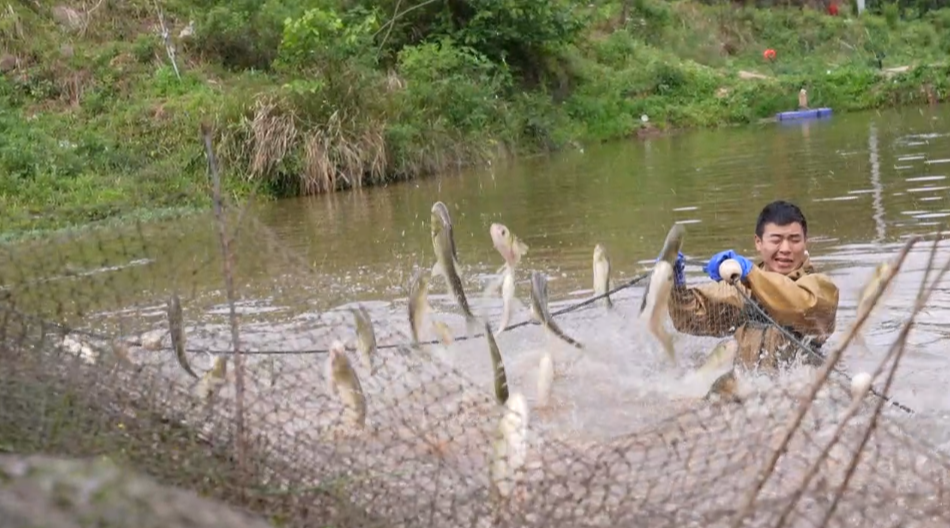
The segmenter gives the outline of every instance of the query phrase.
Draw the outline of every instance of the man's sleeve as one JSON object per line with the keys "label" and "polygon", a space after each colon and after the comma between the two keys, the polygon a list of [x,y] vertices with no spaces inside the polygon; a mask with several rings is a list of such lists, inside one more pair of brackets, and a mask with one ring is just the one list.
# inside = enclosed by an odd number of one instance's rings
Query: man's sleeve
{"label": "man's sleeve", "polygon": [[785,326],[790,326],[803,334],[819,336],[826,338],[834,332],[839,296],[838,289],[826,275],[817,273],[806,275],[795,281],[783,275],[754,268],[748,275],[746,279],[755,297],[778,323]]}
{"label": "man's sleeve", "polygon": [[696,287],[674,286],[670,297],[669,313],[676,330],[689,335],[723,337],[729,335],[739,323],[744,301],[734,286],[721,282],[717,282]]}

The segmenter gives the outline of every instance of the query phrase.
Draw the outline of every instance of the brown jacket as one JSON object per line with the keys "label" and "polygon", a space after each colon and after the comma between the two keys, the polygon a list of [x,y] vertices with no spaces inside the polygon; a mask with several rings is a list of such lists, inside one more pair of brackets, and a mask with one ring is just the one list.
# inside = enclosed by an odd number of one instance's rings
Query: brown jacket
{"label": "brown jacket", "polygon": [[[694,287],[674,286],[669,305],[669,313],[677,331],[693,335],[721,337],[733,334],[739,346],[737,360],[747,368],[758,366],[774,370],[782,362],[793,359],[803,352],[773,325],[764,323],[761,314],[736,290],[740,288],[750,297],[755,300],[773,320],[795,334],[812,338],[811,343],[813,347],[822,345],[834,331],[839,298],[838,289],[826,275],[817,273],[807,257],[801,267],[787,275],[766,271],[762,262],[757,263],[741,283],[734,286],[723,281]],[[819,363],[813,354],[803,354],[804,358],[813,364]]]}

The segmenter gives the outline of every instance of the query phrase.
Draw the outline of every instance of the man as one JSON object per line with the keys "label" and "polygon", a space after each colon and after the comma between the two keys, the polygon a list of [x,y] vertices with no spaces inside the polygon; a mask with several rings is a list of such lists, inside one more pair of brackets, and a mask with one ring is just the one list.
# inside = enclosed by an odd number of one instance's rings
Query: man
{"label": "man", "polygon": [[[714,255],[704,269],[716,283],[689,288],[685,286],[684,259],[679,255],[674,267],[674,286],[670,301],[669,312],[675,328],[680,332],[701,336],[724,337],[732,333],[738,344],[737,360],[747,368],[760,366],[771,370],[800,356],[808,364],[821,364],[817,354],[806,352],[789,340],[781,330],[767,320],[745,297],[754,300],[770,318],[801,340],[817,350],[834,331],[839,294],[838,289],[827,276],[816,272],[809,260],[806,248],[807,238],[807,222],[800,209],[792,203],[776,201],[765,206],[758,217],[755,232],[755,245],[761,260],[756,264],[730,250]],[[741,266],[741,280],[734,285],[721,281],[719,266],[726,259],[735,259]]]}

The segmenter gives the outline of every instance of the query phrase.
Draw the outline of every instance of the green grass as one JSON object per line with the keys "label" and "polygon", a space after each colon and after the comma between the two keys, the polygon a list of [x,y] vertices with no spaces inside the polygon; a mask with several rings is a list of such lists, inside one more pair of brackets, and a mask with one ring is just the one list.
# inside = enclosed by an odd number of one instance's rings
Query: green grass
{"label": "green grass", "polygon": [[[392,18],[397,2],[364,0],[339,4],[332,0],[167,0],[160,6],[177,50],[178,78],[166,54],[153,2],[106,0],[72,31],[58,22],[51,2],[15,3],[0,12],[0,161],[0,240],[57,229],[152,216],[209,206],[206,162],[197,127],[203,120],[214,124],[228,192],[239,198],[258,185],[271,197],[317,193],[416,177],[501,156],[556,149],[570,142],[603,141],[671,128],[709,127],[750,123],[796,107],[799,88],[807,87],[810,107],[827,106],[841,112],[944,99],[950,86],[950,67],[942,62],[950,51],[950,8],[926,13],[902,12],[893,4],[880,4],[881,14],[830,16],[808,8],[743,8],[728,4],[706,5],[688,1],[630,0],[625,21],[622,1],[598,3],[596,9],[575,1],[489,0],[457,4],[434,2]],[[876,67],[881,56],[885,67],[912,66],[907,73],[887,74]],[[177,35],[193,19],[195,35],[182,40]],[[741,79],[740,69],[766,75],[768,79]],[[776,61],[764,61],[762,51],[776,49]]]}

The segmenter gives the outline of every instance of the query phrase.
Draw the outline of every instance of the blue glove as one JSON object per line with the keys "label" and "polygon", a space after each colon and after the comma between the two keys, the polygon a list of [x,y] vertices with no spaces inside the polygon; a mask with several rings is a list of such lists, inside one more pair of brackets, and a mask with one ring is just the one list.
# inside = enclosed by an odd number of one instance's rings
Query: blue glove
{"label": "blue glove", "polygon": [[[680,252],[678,254],[673,266],[674,276],[674,285],[684,285],[686,281],[685,276],[685,259],[684,255]],[[657,263],[660,259],[659,257],[656,260]]]}
{"label": "blue glove", "polygon": [[753,265],[752,261],[739,255],[733,250],[727,250],[716,254],[710,259],[704,270],[712,280],[721,282],[722,278],[719,274],[719,266],[726,260],[731,259],[735,260],[739,263],[741,270],[741,275],[740,279],[745,278],[752,269]]}

